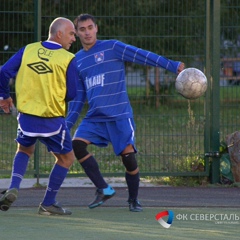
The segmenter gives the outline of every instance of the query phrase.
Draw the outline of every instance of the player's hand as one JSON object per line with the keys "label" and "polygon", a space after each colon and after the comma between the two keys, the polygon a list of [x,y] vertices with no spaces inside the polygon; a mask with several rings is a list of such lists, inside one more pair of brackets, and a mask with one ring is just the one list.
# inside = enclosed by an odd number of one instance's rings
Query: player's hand
{"label": "player's hand", "polygon": [[177,71],[178,75],[183,69],[184,71],[185,65],[184,63],[180,63],[179,67],[178,68],[178,73]]}
{"label": "player's hand", "polygon": [[11,108],[15,107],[14,106],[13,101],[11,97],[10,97],[6,99],[0,100],[0,108],[6,113],[10,113]]}

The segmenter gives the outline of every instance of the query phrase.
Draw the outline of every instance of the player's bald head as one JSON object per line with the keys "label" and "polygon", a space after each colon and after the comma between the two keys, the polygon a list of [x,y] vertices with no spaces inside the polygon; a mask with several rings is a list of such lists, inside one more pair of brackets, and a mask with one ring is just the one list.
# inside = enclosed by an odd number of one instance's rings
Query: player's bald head
{"label": "player's bald head", "polygon": [[69,19],[61,17],[54,19],[49,28],[49,36],[53,36],[59,31],[60,31],[64,32],[66,28],[67,25],[71,24],[71,25],[73,24]]}
{"label": "player's bald head", "polygon": [[49,28],[49,35],[48,40],[56,42],[62,45],[63,48],[68,50],[72,44],[72,43],[76,41],[75,35],[76,31],[74,27],[74,25],[72,21],[66,18],[60,17],[58,18],[56,18],[51,24]]}

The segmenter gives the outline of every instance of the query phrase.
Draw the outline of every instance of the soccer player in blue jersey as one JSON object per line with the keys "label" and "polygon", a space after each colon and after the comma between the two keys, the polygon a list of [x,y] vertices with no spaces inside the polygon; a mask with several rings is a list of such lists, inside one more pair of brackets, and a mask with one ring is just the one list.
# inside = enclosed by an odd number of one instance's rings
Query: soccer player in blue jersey
{"label": "soccer player in blue jersey", "polygon": [[184,69],[184,64],[180,62],[170,60],[153,53],[124,43],[117,40],[97,40],[97,34],[98,28],[94,16],[87,14],[80,14],[74,21],[77,36],[79,37],[83,48],[76,55],[77,64],[79,75],[78,93],[76,98],[69,103],[69,110],[66,121],[69,129],[74,125],[78,118],[84,103],[87,99],[89,107],[88,112],[78,127],[73,137],[73,147],[75,155],[88,176],[97,188],[96,197],[93,202],[89,204],[89,208],[94,208],[100,205],[115,194],[115,190],[109,185],[105,181],[100,172],[99,167],[94,157],[87,150],[88,144],[92,144],[102,147],[112,144],[115,154],[121,158],[126,170],[125,177],[128,188],[129,197],[128,195],[129,211],[138,212],[142,211],[142,207],[138,199],[139,179],[139,169],[135,155],[137,151],[134,139],[134,130],[135,128],[132,108],[127,93],[125,79],[125,71],[124,62],[130,62],[157,67],[161,67],[177,74]]}
{"label": "soccer player in blue jersey", "polygon": [[38,213],[44,215],[70,215],[72,212],[64,208],[55,200],[57,193],[67,174],[69,168],[72,164],[75,158],[72,147],[72,141],[70,133],[65,123],[66,104],[76,96],[76,90],[78,79],[75,56],[71,53],[67,51],[70,47],[72,43],[76,41],[74,24],[68,19],[60,17],[55,19],[51,24],[49,28],[49,37],[46,41],[29,44],[21,49],[3,65],[0,74],[0,106],[5,113],[9,113],[13,105],[13,101],[9,93],[9,79],[16,76],[16,93],[18,116],[18,128],[16,141],[18,145],[16,154],[14,158],[11,180],[8,190],[3,192],[4,195],[0,198],[0,210],[7,211],[11,205],[17,198],[21,183],[27,168],[30,156],[34,153],[35,143],[38,140],[47,146],[48,151],[53,153],[56,160],[49,177],[49,182],[43,200],[38,209]]}

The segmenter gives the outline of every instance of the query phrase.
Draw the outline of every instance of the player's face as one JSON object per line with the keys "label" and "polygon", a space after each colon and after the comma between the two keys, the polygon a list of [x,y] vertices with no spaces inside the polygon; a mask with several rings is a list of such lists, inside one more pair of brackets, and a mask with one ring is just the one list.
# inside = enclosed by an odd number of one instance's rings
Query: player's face
{"label": "player's face", "polygon": [[72,23],[66,23],[66,27],[65,25],[64,31],[62,31],[61,42],[62,47],[67,50],[71,47],[72,43],[76,41],[75,35],[76,33],[74,26]]}
{"label": "player's face", "polygon": [[78,22],[78,23],[76,31],[77,36],[79,37],[84,49],[87,50],[91,48],[95,43],[96,42],[97,34],[98,29],[96,24],[90,19],[87,19],[89,20]]}

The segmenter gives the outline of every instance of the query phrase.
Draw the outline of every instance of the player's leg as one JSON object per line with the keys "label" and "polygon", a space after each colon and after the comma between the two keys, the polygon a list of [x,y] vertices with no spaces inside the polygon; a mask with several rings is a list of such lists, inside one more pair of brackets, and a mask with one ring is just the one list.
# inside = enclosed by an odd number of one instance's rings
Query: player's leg
{"label": "player's leg", "polygon": [[141,205],[138,200],[138,194],[140,178],[139,175],[139,170],[136,159],[134,150],[133,145],[128,145],[121,154],[122,161],[124,166],[125,166],[126,171],[125,173],[125,177],[128,187],[129,196],[128,200],[129,206],[129,210],[134,212],[138,212],[142,211],[142,209]]}
{"label": "player's leg", "polygon": [[108,184],[105,181],[100,171],[99,166],[96,160],[87,150],[88,143],[89,144],[90,144],[87,140],[83,139],[76,138],[74,139],[73,139],[72,143],[75,155],[77,159],[81,165],[84,170],[86,174],[97,188],[100,189],[102,189],[107,188]]}
{"label": "player's leg", "polygon": [[121,156],[123,164],[126,170],[125,174],[126,184],[127,182],[129,196],[128,199],[129,206],[129,210],[135,212],[139,212],[143,210],[138,200],[139,181],[140,181],[138,164],[135,156],[136,152],[136,149],[134,145],[134,123],[133,119],[124,119],[115,122],[111,122],[107,123],[108,125],[108,130],[114,150],[115,154]]}
{"label": "player's leg", "polygon": [[[99,166],[96,160],[87,150],[87,146],[91,143],[100,146],[107,145],[107,141],[98,136],[105,132],[101,123],[95,123],[93,128],[92,123],[82,122],[75,133],[73,138],[73,142],[72,142],[75,155],[85,172],[86,174],[96,187],[97,188],[96,192],[96,196],[94,200],[87,206],[90,208],[94,208],[101,205],[108,199],[115,195],[115,190],[111,186],[107,184],[102,175],[100,171]],[[100,124],[102,126],[96,126]],[[88,130],[91,129],[91,132]]]}
{"label": "player's leg", "polygon": [[56,201],[56,197],[59,190],[63,182],[67,175],[68,171],[72,164],[75,159],[74,152],[73,154],[71,139],[69,131],[67,131],[64,126],[60,133],[51,137],[45,138],[39,138],[39,140],[47,146],[49,152],[52,152],[56,159],[56,161],[53,167],[49,176],[49,182],[44,195],[43,201],[40,203],[38,213],[44,215],[70,215],[71,211],[62,208],[60,204]]}
{"label": "player's leg", "polygon": [[18,141],[18,146],[13,162],[11,180],[10,186],[9,186],[8,190],[2,192],[2,194],[4,194],[0,199],[0,210],[5,211],[7,211],[10,207],[13,202],[17,199],[19,188],[27,168],[30,156],[33,154],[36,140],[35,138],[28,137],[23,135],[23,134],[19,129],[18,131],[18,135],[16,139],[17,143]]}

